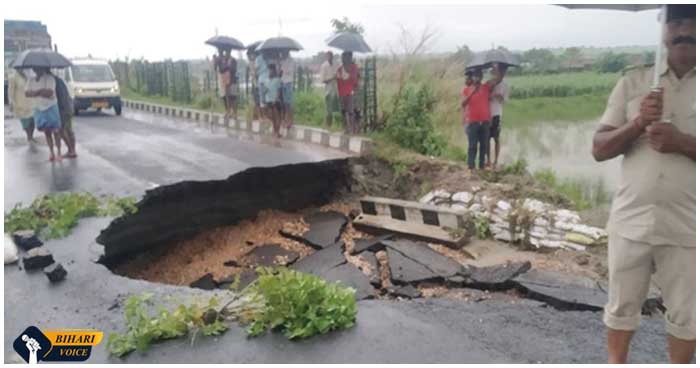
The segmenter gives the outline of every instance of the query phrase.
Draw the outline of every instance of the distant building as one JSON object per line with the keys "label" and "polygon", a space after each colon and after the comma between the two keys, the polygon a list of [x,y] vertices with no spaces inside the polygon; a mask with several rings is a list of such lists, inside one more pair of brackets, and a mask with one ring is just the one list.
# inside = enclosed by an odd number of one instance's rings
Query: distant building
{"label": "distant building", "polygon": [[4,75],[5,85],[5,102],[7,105],[7,72],[9,65],[21,51],[34,48],[51,48],[52,42],[51,37],[47,31],[47,27],[39,21],[4,20],[4,61],[5,71]]}

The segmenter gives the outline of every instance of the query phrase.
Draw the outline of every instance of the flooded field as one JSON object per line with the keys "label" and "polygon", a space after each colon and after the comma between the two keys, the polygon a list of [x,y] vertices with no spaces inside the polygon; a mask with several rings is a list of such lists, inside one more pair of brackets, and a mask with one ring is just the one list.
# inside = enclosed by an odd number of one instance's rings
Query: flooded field
{"label": "flooded field", "polygon": [[502,162],[506,163],[522,158],[527,159],[529,171],[534,173],[540,170],[551,169],[556,173],[556,177],[583,186],[586,198],[596,205],[604,204],[609,201],[619,180],[619,172],[620,158],[601,163],[595,161],[591,154],[592,138],[597,126],[597,121],[579,122],[558,121],[529,124],[522,126],[510,126],[506,123],[502,128]]}

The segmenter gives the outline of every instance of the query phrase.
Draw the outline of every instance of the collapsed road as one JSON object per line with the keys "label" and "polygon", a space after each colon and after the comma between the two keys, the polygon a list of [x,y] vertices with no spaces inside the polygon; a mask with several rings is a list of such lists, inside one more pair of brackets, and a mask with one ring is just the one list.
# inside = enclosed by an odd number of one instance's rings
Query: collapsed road
{"label": "collapsed road", "polygon": [[[268,334],[258,339],[247,339],[243,330],[234,326],[222,337],[197,339],[192,346],[187,338],[156,344],[146,354],[135,353],[122,360],[107,356],[104,343],[96,347],[89,362],[128,362],[307,363],[392,362],[396,363],[561,362],[605,362],[605,329],[599,311],[559,311],[540,300],[526,298],[519,301],[486,300],[475,302],[436,298],[406,301],[386,300],[360,300],[357,325],[351,329],[294,343],[277,334]],[[105,193],[139,195],[155,185],[170,184],[186,179],[207,180],[222,179],[247,167],[306,161],[338,157],[337,153],[306,155],[290,148],[269,146],[222,137],[208,132],[194,133],[190,130],[139,123],[122,118],[118,127],[95,116],[76,118],[76,129],[84,143],[78,148],[79,162],[63,171],[44,162],[45,151],[30,153],[22,141],[18,121],[5,120],[6,203],[26,202],[44,192],[66,190],[87,190]],[[15,265],[5,267],[5,360],[12,363],[11,343],[19,332],[31,324],[44,328],[95,328],[107,333],[124,330],[124,301],[128,295],[149,292],[161,299],[170,296],[185,300],[200,296],[207,297],[221,292],[154,283],[119,276],[94,261],[105,256],[105,249],[95,241],[112,219],[84,219],[69,237],[44,244],[68,271],[67,279],[56,285],[50,285],[43,274],[26,272]],[[640,333],[633,339],[631,362],[665,362],[665,335],[662,318],[645,318]],[[234,147],[211,152],[215,139],[222,148],[225,142]],[[256,157],[262,161],[246,161],[236,155],[239,148],[247,158]],[[539,284],[539,280],[529,277],[521,283]],[[117,136],[112,143],[100,134]],[[166,149],[153,141],[172,145]],[[92,143],[86,138],[92,134],[96,141]],[[266,171],[255,169],[259,174],[264,176]],[[397,246],[407,256],[410,252]]]}

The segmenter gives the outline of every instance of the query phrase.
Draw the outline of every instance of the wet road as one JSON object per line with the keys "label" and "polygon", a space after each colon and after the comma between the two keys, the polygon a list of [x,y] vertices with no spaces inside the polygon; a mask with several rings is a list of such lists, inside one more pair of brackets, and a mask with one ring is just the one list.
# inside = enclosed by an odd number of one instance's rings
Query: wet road
{"label": "wet road", "polygon": [[123,117],[114,116],[110,113],[84,113],[74,119],[74,128],[76,132],[78,159],[51,163],[47,161],[48,151],[43,135],[36,135],[39,144],[28,145],[17,119],[4,119],[5,142],[4,146],[5,178],[5,211],[18,202],[28,203],[38,194],[57,191],[88,191],[96,194],[141,195],[145,189],[185,180],[199,180],[222,179],[251,166],[272,166],[282,164],[323,160],[347,156],[343,152],[312,145],[242,133],[203,123],[195,123],[125,110]]}
{"label": "wet road", "polygon": [[[444,299],[428,299],[409,301],[372,300],[359,302],[356,327],[293,343],[276,332],[253,339],[246,338],[244,330],[234,324],[226,334],[216,338],[177,339],[152,346],[146,353],[133,353],[123,360],[108,356],[105,340],[95,348],[89,363],[384,363],[586,362],[600,363],[605,361],[605,330],[598,312],[558,312],[527,300],[514,304],[495,300],[478,303]],[[284,141],[275,145],[256,142],[257,137],[232,135],[220,129],[212,131],[205,126],[193,127],[183,122],[170,122],[146,115],[137,117],[145,121],[92,114],[75,119],[79,159],[50,164],[45,144],[27,146],[17,120],[5,119],[5,210],[17,201],[28,202],[39,194],[51,191],[80,190],[102,193],[141,195],[144,189],[185,179],[201,180],[225,177],[249,166],[269,165],[341,157],[343,153]],[[127,296],[149,291],[157,301],[189,302],[195,299],[204,304],[214,292],[158,284],[120,277],[93,261],[101,251],[94,239],[109,222],[109,218],[83,219],[68,237],[47,242],[45,246],[68,271],[67,280],[54,286],[41,272],[28,273],[16,264],[4,266],[4,344],[5,362],[19,362],[11,343],[27,326],[35,325],[42,329],[93,328],[109,333],[125,331],[124,302]],[[661,362],[665,361],[663,320],[644,318],[641,331],[633,340],[631,362]]]}

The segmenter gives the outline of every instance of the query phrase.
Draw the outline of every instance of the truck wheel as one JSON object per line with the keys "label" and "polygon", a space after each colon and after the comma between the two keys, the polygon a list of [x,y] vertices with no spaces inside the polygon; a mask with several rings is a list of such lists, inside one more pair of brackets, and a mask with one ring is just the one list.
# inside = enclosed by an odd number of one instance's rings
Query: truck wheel
{"label": "truck wheel", "polygon": [[114,110],[117,116],[120,116],[122,111],[122,106],[120,105],[116,105],[115,107],[114,105]]}

